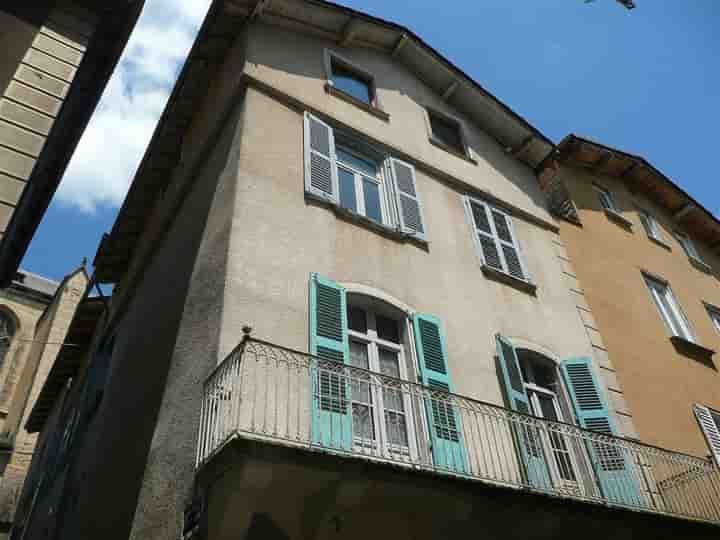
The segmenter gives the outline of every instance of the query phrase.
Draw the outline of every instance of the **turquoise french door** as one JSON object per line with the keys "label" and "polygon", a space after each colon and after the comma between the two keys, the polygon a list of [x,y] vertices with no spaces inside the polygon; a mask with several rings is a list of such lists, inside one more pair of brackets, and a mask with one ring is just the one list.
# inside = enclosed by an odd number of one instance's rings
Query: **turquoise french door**
{"label": "turquoise french door", "polygon": [[[525,469],[526,479],[530,485],[539,489],[549,489],[553,487],[544,446],[542,442],[540,430],[533,424],[532,419],[528,418],[528,423],[512,422],[512,428],[519,454]],[[532,414],[529,398],[524,386],[519,361],[514,346],[510,340],[498,334],[496,338],[497,352],[505,390],[511,409],[528,415]]]}
{"label": "turquoise french door", "polygon": [[[578,421],[583,428],[608,435],[616,435],[616,431],[605,398],[592,367],[592,360],[586,357],[568,359],[562,362],[561,368],[575,411]],[[642,504],[639,486],[633,474],[635,466],[631,455],[622,445],[597,441],[588,441],[587,449],[603,495],[607,499],[616,503],[635,506]]]}
{"label": "turquoise french door", "polygon": [[454,405],[453,398],[445,393],[454,391],[448,368],[446,344],[439,319],[431,315],[417,313],[413,318],[413,322],[419,370],[423,384],[431,390],[431,396],[425,400],[425,405],[432,451],[433,461],[437,467],[459,473],[469,473],[467,457],[463,439],[461,420],[458,408]]}
{"label": "turquoise french door", "polygon": [[310,351],[313,357],[311,368],[312,408],[311,431],[313,443],[326,448],[345,450],[351,450],[353,445],[352,424],[352,417],[350,409],[350,390],[345,366],[349,360],[349,350],[346,307],[346,291],[336,283],[313,273],[310,279],[309,295],[310,335]]}

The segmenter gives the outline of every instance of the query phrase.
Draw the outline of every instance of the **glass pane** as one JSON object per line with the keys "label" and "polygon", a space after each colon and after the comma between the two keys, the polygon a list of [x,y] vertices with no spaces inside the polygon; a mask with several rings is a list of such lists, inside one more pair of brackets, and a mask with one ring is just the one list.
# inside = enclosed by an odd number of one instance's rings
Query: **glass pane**
{"label": "glass pane", "polygon": [[400,446],[408,447],[408,442],[407,429],[405,415],[387,411],[385,413],[387,437],[390,444]]}
{"label": "glass pane", "polygon": [[376,328],[378,336],[381,339],[395,343],[400,343],[399,326],[396,320],[380,315],[376,315]]}
{"label": "glass pane", "polygon": [[382,218],[379,188],[379,184],[366,178],[363,178],[363,184],[365,207],[365,216],[378,222],[382,222]]}
{"label": "glass pane", "polygon": [[374,441],[374,424],[372,410],[370,406],[353,403],[352,409],[353,415],[353,436]]}
{"label": "glass pane", "polygon": [[368,156],[362,156],[360,151],[352,151],[340,145],[337,145],[336,150],[336,155],[339,162],[362,173],[371,177],[377,177],[378,171],[378,165],[376,160]]}
{"label": "glass pane", "polygon": [[354,174],[338,166],[339,189],[340,203],[341,207],[348,209],[354,212],[357,212],[357,201]]}
{"label": "glass pane", "polygon": [[332,78],[335,88],[344,92],[367,104],[371,104],[372,100],[371,89],[369,82],[364,77],[333,61],[332,68]]}
{"label": "glass pane", "polygon": [[432,133],[434,137],[442,143],[464,154],[465,150],[460,133],[460,129],[458,125],[451,121],[434,114],[430,113],[430,120]]}
{"label": "glass pane", "polygon": [[[395,389],[395,382],[388,380],[383,380],[383,390],[384,408],[396,411],[404,411],[402,395],[401,389]],[[398,353],[382,349],[379,349],[379,366],[382,374],[399,379],[400,375]]]}
{"label": "glass pane", "polygon": [[367,323],[366,312],[361,308],[353,306],[348,306],[348,323],[349,329],[359,332],[363,333],[367,333]]}
{"label": "glass pane", "polygon": [[[362,372],[352,370],[350,379],[351,397],[353,401],[369,404],[371,403],[369,376]],[[349,345],[350,353],[350,365],[356,367],[365,369],[369,369],[367,344],[359,343],[351,340]]]}
{"label": "glass pane", "polygon": [[545,419],[553,421],[558,421],[557,413],[554,404],[554,399],[550,396],[548,396],[538,393],[541,411],[541,416]]}
{"label": "glass pane", "polygon": [[379,358],[380,370],[382,374],[397,378],[400,378],[399,364],[398,353],[396,352],[383,349],[379,349]]}

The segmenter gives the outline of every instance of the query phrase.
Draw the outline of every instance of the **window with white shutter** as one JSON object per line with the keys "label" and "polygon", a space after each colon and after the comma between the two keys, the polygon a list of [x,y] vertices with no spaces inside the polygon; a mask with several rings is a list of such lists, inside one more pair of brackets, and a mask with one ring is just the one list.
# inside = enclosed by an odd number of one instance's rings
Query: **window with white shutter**
{"label": "window with white shutter", "polygon": [[617,213],[618,212],[613,195],[610,191],[596,184],[593,184],[593,187],[598,194],[599,200],[603,209],[613,212]]}
{"label": "window with white shutter", "polygon": [[341,129],[337,129],[309,113],[305,113],[305,188],[306,194],[341,208],[348,214],[360,216],[387,228],[421,240],[426,240],[426,235],[421,202],[416,180],[415,168],[412,164],[387,155],[383,150],[375,145]]}
{"label": "window with white shutter", "polygon": [[530,281],[521,255],[519,245],[514,230],[511,216],[504,211],[490,205],[486,202],[466,197],[465,202],[466,210],[473,227],[474,240],[479,252],[483,265],[524,281]]}
{"label": "window with white shutter", "polygon": [[654,216],[642,208],[638,208],[638,211],[641,222],[649,238],[656,240],[662,243],[664,243],[660,227]]}
{"label": "window with white shutter", "polygon": [[695,341],[688,321],[675,297],[668,283],[663,282],[658,279],[648,275],[643,275],[652,297],[663,320],[673,336],[677,336],[692,342]]}
{"label": "window with white shutter", "polygon": [[695,404],[693,409],[696,417],[717,465],[720,466],[720,412],[711,409],[702,405]]}

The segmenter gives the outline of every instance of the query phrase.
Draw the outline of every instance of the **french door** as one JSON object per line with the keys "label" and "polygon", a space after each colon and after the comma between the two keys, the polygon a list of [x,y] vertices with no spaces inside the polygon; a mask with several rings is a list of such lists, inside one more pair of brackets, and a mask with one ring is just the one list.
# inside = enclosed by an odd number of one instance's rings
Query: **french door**
{"label": "french door", "polygon": [[413,459],[417,454],[413,420],[409,393],[401,381],[407,380],[404,352],[402,345],[379,338],[375,330],[373,313],[368,313],[367,332],[349,331],[350,365],[362,369],[351,370],[349,387],[352,412],[353,447],[358,452],[398,459]]}

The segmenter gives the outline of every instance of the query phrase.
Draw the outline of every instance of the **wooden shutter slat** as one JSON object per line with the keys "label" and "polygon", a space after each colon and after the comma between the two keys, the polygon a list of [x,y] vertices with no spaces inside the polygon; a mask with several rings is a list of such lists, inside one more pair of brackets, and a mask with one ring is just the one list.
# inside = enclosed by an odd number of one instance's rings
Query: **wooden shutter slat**
{"label": "wooden shutter slat", "polygon": [[390,158],[390,167],[394,183],[399,226],[401,231],[425,240],[425,229],[421,202],[419,193],[417,189],[415,170],[414,166],[396,158]]}
{"label": "wooden shutter slat", "polygon": [[716,419],[709,408],[695,403],[693,409],[696,417],[717,465],[720,466],[720,424],[720,414],[718,414]]}
{"label": "wooden shutter slat", "polygon": [[338,181],[334,142],[334,133],[331,126],[307,112],[304,119],[305,127],[305,188],[307,193],[335,203],[339,201]]}

